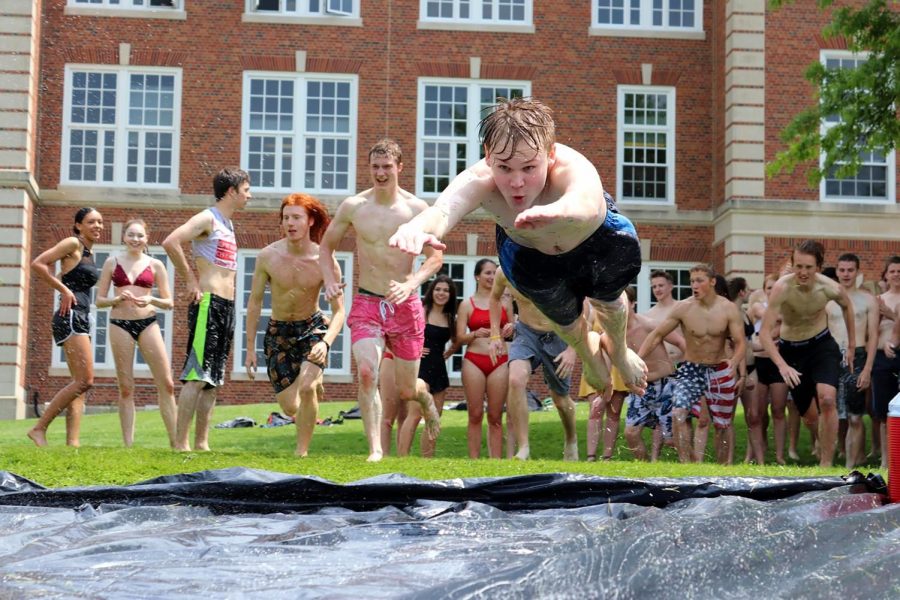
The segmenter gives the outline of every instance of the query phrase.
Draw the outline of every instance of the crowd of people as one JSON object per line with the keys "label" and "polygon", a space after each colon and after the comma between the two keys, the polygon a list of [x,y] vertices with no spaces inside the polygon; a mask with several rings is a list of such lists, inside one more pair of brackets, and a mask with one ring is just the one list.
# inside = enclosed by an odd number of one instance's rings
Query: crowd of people
{"label": "crowd of people", "polygon": [[[885,455],[887,402],[898,392],[900,324],[900,257],[889,258],[880,291],[859,286],[860,258],[841,254],[831,279],[823,273],[824,248],[813,240],[798,245],[782,273],[766,276],[764,289],[751,291],[743,277],[727,281],[703,263],[690,269],[691,297],[675,300],[672,276],[663,270],[650,273],[654,308],[637,314],[632,283],[640,269],[640,247],[635,229],[603,189],[596,168],[580,153],[557,142],[551,110],[536,100],[502,101],[480,125],[486,157],[456,177],[431,206],[398,186],[403,163],[400,147],[390,139],[378,142],[367,154],[372,187],[341,202],[332,219],[322,202],[306,194],[290,194],[281,201],[281,238],[259,251],[247,306],[247,373],[252,380],[257,370],[256,334],[266,288],[271,292],[271,317],[266,325],[263,350],[269,380],[282,411],[296,421],[296,455],[308,454],[324,389],[323,376],[329,350],[345,324],[345,283],[334,252],[351,227],[355,233],[359,277],[346,322],[350,329],[360,410],[371,462],[390,452],[396,424],[396,452],[408,455],[422,420],[421,455],[433,457],[448,387],[447,359],[464,346],[461,373],[468,417],[468,454],[479,458],[486,412],[488,457],[516,457],[530,458],[527,387],[538,366],[562,422],[564,460],[579,460],[571,376],[579,360],[583,371],[579,393],[591,402],[587,431],[587,460],[612,459],[625,409],[625,444],[637,460],[655,460],[669,444],[682,462],[705,461],[710,423],[714,429],[714,458],[725,465],[734,461],[736,405],[742,401],[748,434],[746,461],[766,462],[769,423],[774,431],[775,460],[797,459],[796,433],[803,421],[811,433],[820,465],[831,466],[837,452],[850,468],[867,461],[863,414],[871,414],[873,453]],[[237,247],[232,217],[251,200],[249,175],[240,169],[222,169],[213,180],[216,205],[199,212],[169,234],[162,243],[184,287],[188,308],[188,339],[178,398],[155,311],[174,307],[164,263],[147,255],[148,226],[138,218],[124,224],[122,251],[97,267],[91,251],[103,231],[103,216],[91,207],[77,211],[73,234],[34,259],[34,271],[60,293],[53,319],[53,339],[63,348],[73,381],[57,393],[28,435],[38,447],[46,445],[47,426],[66,409],[67,443],[77,446],[85,393],[94,384],[89,315],[91,288],[99,282],[96,306],[110,308],[110,339],[118,376],[123,443],[130,447],[134,438],[134,351],[139,347],[156,382],[161,415],[175,451],[208,450],[210,421],[234,336]],[[455,282],[441,273],[445,234],[478,207],[496,220],[497,257],[477,261],[475,294],[457,301]],[[322,292],[332,308],[328,318],[318,308]],[[652,432],[649,452],[643,430]],[[191,262],[183,248],[192,244]]]}

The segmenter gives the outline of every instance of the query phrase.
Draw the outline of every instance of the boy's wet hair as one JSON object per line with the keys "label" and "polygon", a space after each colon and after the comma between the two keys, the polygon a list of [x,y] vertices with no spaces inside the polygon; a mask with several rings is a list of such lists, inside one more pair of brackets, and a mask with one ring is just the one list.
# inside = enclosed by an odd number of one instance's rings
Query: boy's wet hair
{"label": "boy's wet hair", "polygon": [[393,158],[397,164],[402,164],[402,152],[399,144],[392,139],[388,138],[383,138],[373,145],[368,154],[368,160],[371,162],[373,155],[385,155]]}
{"label": "boy's wet hair", "polygon": [[498,98],[498,104],[493,107],[491,111],[479,124],[479,136],[487,152],[502,160],[506,160],[512,157],[518,144],[523,142],[537,153],[543,151],[549,152],[555,141],[555,124],[551,109],[542,102],[529,98],[516,98],[509,100]]}
{"label": "boy's wet hair", "polygon": [[[824,265],[824,256],[825,252],[824,247],[820,242],[813,240],[805,240],[796,247],[794,254],[799,253],[815,257],[816,266],[820,268]],[[792,254],[792,265],[794,256]]]}
{"label": "boy's wet hair", "polygon": [[690,273],[699,272],[704,272],[711,281],[715,281],[716,274],[713,268],[709,264],[703,263],[694,265],[690,270]]}

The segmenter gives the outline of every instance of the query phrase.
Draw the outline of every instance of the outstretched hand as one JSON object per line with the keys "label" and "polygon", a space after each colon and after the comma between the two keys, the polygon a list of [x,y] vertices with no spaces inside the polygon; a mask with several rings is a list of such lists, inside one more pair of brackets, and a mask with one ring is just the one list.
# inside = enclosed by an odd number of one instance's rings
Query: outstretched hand
{"label": "outstretched hand", "polygon": [[436,249],[442,251],[446,249],[446,245],[439,240],[436,236],[424,232],[408,223],[400,226],[395,234],[391,236],[388,243],[390,247],[398,249],[408,254],[415,255],[421,254],[422,250],[425,246],[431,246]]}
{"label": "outstretched hand", "polygon": [[515,219],[514,226],[520,229],[537,229],[546,226],[559,219],[561,215],[553,205],[541,205],[539,206],[534,206],[520,213]]}

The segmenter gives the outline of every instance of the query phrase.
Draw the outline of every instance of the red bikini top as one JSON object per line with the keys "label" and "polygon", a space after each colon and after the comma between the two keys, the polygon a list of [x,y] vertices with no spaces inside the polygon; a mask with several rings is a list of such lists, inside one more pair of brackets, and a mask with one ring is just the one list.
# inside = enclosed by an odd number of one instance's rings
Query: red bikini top
{"label": "red bikini top", "polygon": [[130,285],[151,289],[154,284],[154,275],[150,264],[138,275],[134,282],[130,281],[124,269],[117,262],[112,278],[113,285],[117,287],[132,286]]}
{"label": "red bikini top", "polygon": [[[467,324],[470,331],[474,331],[481,328],[490,328],[490,313],[488,309],[482,309],[475,305],[474,299],[470,297],[470,302],[472,307],[472,311],[469,317]],[[505,307],[502,307],[501,314],[501,321],[500,326],[502,327],[509,322],[508,316]]]}

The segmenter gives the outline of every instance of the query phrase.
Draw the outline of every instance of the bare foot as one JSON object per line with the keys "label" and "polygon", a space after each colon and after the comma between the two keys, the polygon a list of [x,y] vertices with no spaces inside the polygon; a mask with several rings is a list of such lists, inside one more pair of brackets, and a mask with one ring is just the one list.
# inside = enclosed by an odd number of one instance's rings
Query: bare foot
{"label": "bare foot", "polygon": [[512,458],[523,461],[529,460],[530,456],[530,449],[528,445],[525,445],[520,447],[518,451]]}
{"label": "bare foot", "polygon": [[307,450],[302,450],[302,449],[298,447],[295,452],[296,457],[305,458],[309,455]]}
{"label": "bare foot", "polygon": [[45,430],[41,430],[34,428],[28,431],[26,435],[33,441],[36,446],[41,447],[47,447],[48,445],[45,435]]}
{"label": "bare foot", "polygon": [[383,455],[382,451],[375,451],[377,452],[372,452],[367,459],[367,462],[379,462],[383,459]]}
{"label": "bare foot", "polygon": [[576,441],[571,443],[567,443],[564,447],[563,461],[579,461],[578,446]]}
{"label": "bare foot", "polygon": [[189,444],[182,445],[176,444],[174,445],[173,445],[172,449],[177,452],[191,452],[191,448]]}
{"label": "bare foot", "polygon": [[795,461],[799,461],[801,459],[800,458],[795,448],[790,448],[788,452],[788,454],[789,458]]}
{"label": "bare foot", "polygon": [[776,457],[776,463],[781,466],[785,466],[786,463],[783,457]]}
{"label": "bare foot", "polygon": [[195,451],[200,452],[209,452],[210,450],[208,443],[203,442],[205,443],[195,443]]}
{"label": "bare foot", "polygon": [[425,427],[424,432],[430,441],[436,441],[439,435],[441,428],[441,423],[440,416],[432,400],[428,406],[428,410],[425,416]]}
{"label": "bare foot", "polygon": [[597,390],[605,390],[610,380],[609,360],[601,348],[601,335],[593,331],[589,331],[586,340],[588,350],[592,358],[587,361],[582,360],[584,376],[590,386]]}
{"label": "bare foot", "polygon": [[611,357],[613,364],[620,372],[627,388],[632,392],[642,397],[646,391],[647,385],[647,368],[645,363],[631,348],[626,348],[626,352],[624,357],[617,353]]}

